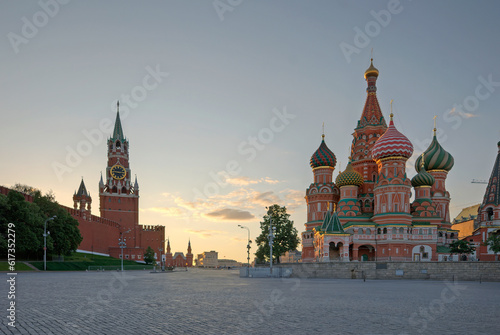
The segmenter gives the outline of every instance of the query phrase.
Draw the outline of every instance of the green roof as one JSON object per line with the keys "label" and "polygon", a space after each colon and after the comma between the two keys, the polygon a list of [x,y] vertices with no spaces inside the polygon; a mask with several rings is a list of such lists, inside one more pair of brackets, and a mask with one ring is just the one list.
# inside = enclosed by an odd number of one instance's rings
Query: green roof
{"label": "green roof", "polygon": [[345,234],[345,232],[340,221],[336,212],[334,212],[332,216],[328,211],[325,216],[325,218],[321,227],[318,231],[331,234],[334,233],[338,233]]}
{"label": "green roof", "polygon": [[443,246],[437,246],[437,253],[445,253],[449,254],[451,250],[449,247]]}

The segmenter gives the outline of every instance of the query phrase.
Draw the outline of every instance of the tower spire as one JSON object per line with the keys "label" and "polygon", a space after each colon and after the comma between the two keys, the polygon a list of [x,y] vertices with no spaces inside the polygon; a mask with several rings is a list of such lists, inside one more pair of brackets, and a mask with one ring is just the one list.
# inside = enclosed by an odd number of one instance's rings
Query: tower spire
{"label": "tower spire", "polygon": [[120,118],[119,109],[119,101],[117,101],[117,114],[115,122],[115,125],[112,138],[114,141],[118,140],[122,141],[124,138],[121,122]]}

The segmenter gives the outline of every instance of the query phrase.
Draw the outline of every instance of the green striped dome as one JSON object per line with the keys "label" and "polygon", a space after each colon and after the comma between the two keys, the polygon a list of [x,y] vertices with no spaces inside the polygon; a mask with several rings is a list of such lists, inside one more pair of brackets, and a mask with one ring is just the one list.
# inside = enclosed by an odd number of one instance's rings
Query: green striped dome
{"label": "green striped dome", "polygon": [[[437,170],[441,170],[450,171],[454,165],[454,160],[453,156],[446,151],[442,147],[438,142],[435,133],[433,139],[428,149],[424,153],[424,167],[426,171]],[[419,172],[422,161],[421,155],[415,162],[415,169]]]}
{"label": "green striped dome", "polygon": [[311,157],[310,161],[310,165],[313,169],[319,167],[328,166],[334,168],[336,164],[336,158],[334,154],[327,146],[324,140],[324,135],[321,143],[319,147],[314,153]]}
{"label": "green striped dome", "polygon": [[419,172],[416,176],[412,178],[411,183],[413,187],[430,186],[434,185],[435,179],[432,175],[427,172],[423,166],[421,166]]}
{"label": "green striped dome", "polygon": [[343,172],[338,175],[335,182],[338,187],[347,186],[359,186],[363,185],[364,181],[362,175],[353,169],[353,168],[350,161],[346,168]]}

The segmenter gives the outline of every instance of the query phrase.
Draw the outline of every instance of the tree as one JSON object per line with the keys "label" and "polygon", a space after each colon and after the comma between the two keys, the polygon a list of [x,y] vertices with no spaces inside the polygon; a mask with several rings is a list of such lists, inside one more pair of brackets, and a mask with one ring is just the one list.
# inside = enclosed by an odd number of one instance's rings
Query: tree
{"label": "tree", "polygon": [[267,214],[263,216],[264,221],[259,223],[262,231],[255,241],[258,247],[256,254],[257,262],[261,263],[269,260],[270,253],[269,238],[269,227],[272,219],[272,224],[276,229],[273,244],[273,260],[276,260],[279,264],[279,257],[288,251],[295,250],[300,242],[297,229],[293,225],[293,221],[289,220],[290,215],[286,213],[286,208],[275,204],[268,208]]}
{"label": "tree", "polygon": [[450,255],[452,254],[467,255],[472,253],[475,251],[475,247],[471,245],[468,241],[464,240],[458,240],[451,243],[450,244]]}
{"label": "tree", "polygon": [[153,264],[155,261],[154,255],[154,251],[149,245],[144,255],[144,260],[146,263],[147,264]]}
{"label": "tree", "polygon": [[[47,237],[47,252],[62,255],[69,255],[72,251],[76,250],[83,239],[78,228],[78,222],[63,208],[56,202],[53,193],[50,191],[43,196],[41,190],[26,185],[16,184],[8,195],[0,197],[0,253],[2,257],[6,257],[6,243],[3,242],[7,237],[7,225],[10,221],[15,224],[16,238],[16,253],[18,258],[23,258],[41,257],[43,254],[43,239],[44,223],[46,219],[55,215],[58,217],[54,220],[47,221],[47,230],[51,232]],[[33,203],[26,201],[23,195],[18,192],[29,194],[33,197]]]}
{"label": "tree", "polygon": [[[28,258],[39,255],[43,252],[43,223],[45,219],[38,206],[25,200],[23,195],[12,190],[7,196],[2,196],[0,203],[0,232],[4,239],[8,241],[8,222],[14,223],[16,246],[16,258]],[[2,247],[0,254],[5,258],[7,255],[7,249]],[[5,247],[8,245],[2,243]]]}
{"label": "tree", "polygon": [[495,260],[499,260],[497,258],[497,253],[499,253],[500,251],[500,235],[498,234],[496,235],[492,235],[488,237],[484,244],[484,245],[489,247],[491,251],[493,251],[495,255]]}

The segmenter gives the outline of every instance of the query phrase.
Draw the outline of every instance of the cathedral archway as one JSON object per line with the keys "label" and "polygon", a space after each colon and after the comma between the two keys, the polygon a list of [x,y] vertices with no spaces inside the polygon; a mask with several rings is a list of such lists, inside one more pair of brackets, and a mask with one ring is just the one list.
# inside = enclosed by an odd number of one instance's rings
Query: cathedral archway
{"label": "cathedral archway", "polygon": [[359,261],[374,261],[375,259],[375,249],[373,246],[369,245],[363,245],[359,247],[358,248],[358,255]]}
{"label": "cathedral archway", "polygon": [[341,242],[338,243],[336,247],[335,244],[335,242],[330,242],[329,245],[329,260],[332,261],[338,261],[341,259],[341,255],[343,247],[343,243]]}

